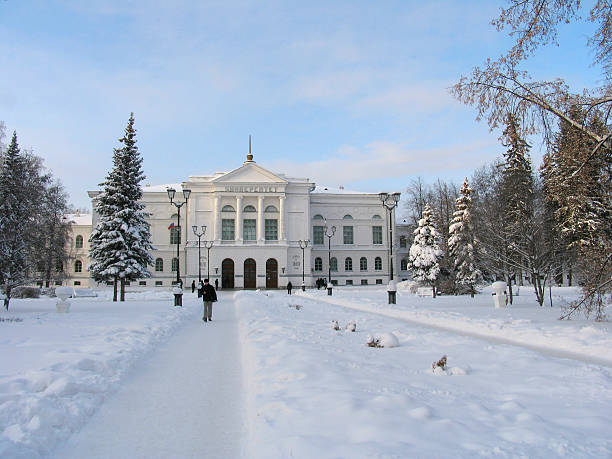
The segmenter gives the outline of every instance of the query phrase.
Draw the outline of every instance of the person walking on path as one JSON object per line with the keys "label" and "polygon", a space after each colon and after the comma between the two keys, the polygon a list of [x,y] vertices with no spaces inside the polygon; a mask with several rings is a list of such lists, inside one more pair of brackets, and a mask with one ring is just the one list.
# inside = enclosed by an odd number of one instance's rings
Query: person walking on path
{"label": "person walking on path", "polygon": [[212,303],[217,301],[217,297],[216,292],[212,285],[209,284],[209,278],[204,279],[203,294],[204,311],[202,320],[205,322],[212,321]]}
{"label": "person walking on path", "polygon": [[203,284],[201,279],[198,283],[197,287],[198,291],[198,298],[202,297],[203,291]]}
{"label": "person walking on path", "polygon": [[195,280],[193,280],[191,285],[192,295],[195,291],[196,286],[195,284]]}
{"label": "person walking on path", "polygon": [[219,286],[219,280],[217,279],[215,279],[215,290],[218,290]]}
{"label": "person walking on path", "polygon": [[287,285],[287,291],[290,296],[292,293],[292,284],[290,280]]}

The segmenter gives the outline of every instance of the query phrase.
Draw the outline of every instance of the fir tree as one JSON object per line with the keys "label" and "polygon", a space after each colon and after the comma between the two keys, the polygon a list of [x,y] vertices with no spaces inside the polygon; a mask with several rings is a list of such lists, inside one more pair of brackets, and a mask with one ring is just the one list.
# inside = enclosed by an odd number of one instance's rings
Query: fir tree
{"label": "fir tree", "polygon": [[19,148],[15,131],[0,166],[0,280],[5,297],[4,306],[8,310],[12,292],[15,287],[22,285],[26,281],[27,261],[26,228],[30,218],[28,197],[22,195],[21,191],[26,181],[27,174],[26,169],[27,165]]}
{"label": "fir tree", "polygon": [[436,295],[436,282],[440,273],[440,261],[443,255],[440,245],[440,237],[434,225],[433,216],[429,205],[426,205],[421,219],[419,220],[417,229],[414,230],[414,241],[409,252],[409,266],[413,279],[432,286],[434,298]]}
{"label": "fir tree", "polygon": [[472,191],[466,178],[460,191],[460,196],[456,201],[456,208],[449,229],[448,247],[450,256],[454,259],[454,267],[456,283],[468,291],[472,297],[474,297],[476,284],[483,279],[480,271],[476,266],[475,240],[471,217],[472,198],[471,197]]}
{"label": "fir tree", "polygon": [[153,261],[149,251],[153,249],[151,241],[150,226],[146,220],[147,215],[141,202],[142,192],[140,184],[145,177],[141,169],[142,161],[136,143],[133,112],[125,130],[125,135],[119,140],[123,146],[114,150],[113,167],[102,186],[105,190],[95,199],[95,209],[99,216],[99,221],[90,237],[90,256],[92,260],[89,267],[93,277],[97,282],[114,281],[114,302],[117,298],[117,283],[121,284],[121,302],[125,299],[125,282],[151,276],[147,267]]}

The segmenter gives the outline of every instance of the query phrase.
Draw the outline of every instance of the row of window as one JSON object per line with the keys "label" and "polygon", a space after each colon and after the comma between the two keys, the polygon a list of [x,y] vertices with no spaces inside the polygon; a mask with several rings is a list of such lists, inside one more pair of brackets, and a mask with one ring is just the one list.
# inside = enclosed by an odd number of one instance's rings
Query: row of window
{"label": "row of window", "polygon": [[[278,209],[273,205],[270,205],[265,208],[264,212],[269,213],[278,213]],[[243,210],[244,213],[257,212],[256,208],[254,206],[250,205],[246,205]],[[235,212],[235,210],[233,206],[229,205],[225,205],[222,209],[221,211],[224,212]]]}
{"label": "row of window", "polygon": [[[321,257],[316,257],[314,261],[314,271],[323,271],[323,262]],[[353,271],[353,262],[351,257],[347,257],[344,261],[344,271]],[[359,267],[360,271],[368,271],[368,262],[366,257],[361,257],[359,261]],[[338,263],[336,257],[332,257],[330,260],[330,267],[331,271],[338,271]],[[382,269],[382,257],[376,257],[374,261],[374,269],[378,271]]]}
{"label": "row of window", "polygon": [[[316,214],[313,218],[313,220],[325,220],[325,219],[322,215],[318,214]],[[374,220],[381,220],[382,218],[380,215],[376,214],[372,216],[373,221]],[[353,220],[353,217],[349,214],[348,214],[343,217],[343,220]]]}
{"label": "row of window", "polygon": [[[162,258],[157,258],[155,261],[155,272],[163,272],[164,268],[164,262]],[[78,273],[82,272],[83,268],[83,263],[79,260],[74,261],[74,272]],[[171,260],[171,271],[176,272],[178,269],[178,260],[176,257]]]}
{"label": "row of window", "polygon": [[[264,219],[264,239],[268,241],[274,241],[278,240],[278,219]],[[256,219],[243,219],[243,232],[242,236],[244,241],[255,241],[257,236]],[[235,240],[235,219],[222,219],[222,225],[221,238],[222,240],[231,241]]]}
{"label": "row of window", "polygon": [[[323,245],[325,236],[325,226],[313,226],[313,245]],[[354,244],[354,226],[343,226],[343,244]],[[380,245],[383,243],[382,230],[382,226],[372,226],[372,243],[376,245]]]}

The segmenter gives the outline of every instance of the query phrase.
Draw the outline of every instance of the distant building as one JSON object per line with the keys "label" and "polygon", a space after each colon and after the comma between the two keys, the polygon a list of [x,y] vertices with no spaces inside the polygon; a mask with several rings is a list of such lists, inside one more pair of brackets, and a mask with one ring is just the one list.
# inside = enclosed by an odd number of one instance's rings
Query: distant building
{"label": "distant building", "polygon": [[[177,256],[177,240],[180,252],[180,274],[185,286],[198,279],[199,269],[203,278],[210,276],[212,282],[218,280],[221,288],[283,288],[290,280],[294,286],[301,286],[303,270],[305,286],[313,286],[318,278],[327,278],[330,266],[332,283],[336,285],[365,285],[386,284],[389,279],[388,239],[389,233],[387,213],[376,193],[365,193],[320,187],[306,178],[294,178],[271,172],[258,165],[249,154],[244,164],[231,172],[192,176],[180,184],[143,187],[143,201],[150,216],[154,264],[149,268],[153,277],[137,281],[140,286],[171,286],[176,282]],[[73,257],[66,274],[68,285],[95,286],[87,271],[89,236],[99,218],[94,212],[93,217],[69,216],[73,221]],[[177,208],[170,204],[167,192],[168,187],[176,190],[175,201],[183,202],[183,189],[192,190],[187,204],[181,208],[180,231],[177,219]],[[207,227],[202,239],[201,258],[198,266],[198,239],[191,228],[195,225]],[[325,234],[325,224],[337,228],[330,241]],[[304,251],[304,266],[302,266],[302,250],[299,245],[300,240],[310,241]],[[203,241],[212,241],[209,261]],[[88,192],[93,201],[100,190]],[[394,273],[398,273],[396,260]]]}

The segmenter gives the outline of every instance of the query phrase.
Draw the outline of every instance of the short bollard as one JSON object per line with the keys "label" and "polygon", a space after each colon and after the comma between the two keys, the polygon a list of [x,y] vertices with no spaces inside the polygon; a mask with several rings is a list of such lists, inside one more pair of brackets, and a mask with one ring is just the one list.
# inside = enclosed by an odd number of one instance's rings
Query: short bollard
{"label": "short bollard", "polygon": [[306,288],[304,283],[302,283],[301,287],[303,292],[305,292]]}
{"label": "short bollard", "polygon": [[507,295],[506,290],[507,286],[506,282],[502,281],[497,281],[492,284],[493,293],[492,294],[495,308],[501,308],[506,306],[507,302]]}
{"label": "short bollard", "polygon": [[182,300],[183,292],[181,288],[176,288],[176,286],[173,290],[174,298],[174,306],[182,306]]}
{"label": "short bollard", "polygon": [[388,294],[388,304],[396,304],[396,296],[397,288],[395,280],[391,280],[388,285],[388,290],[387,288]]}
{"label": "short bollard", "polygon": [[332,296],[332,288],[330,285],[327,289],[328,293],[328,296]]}

